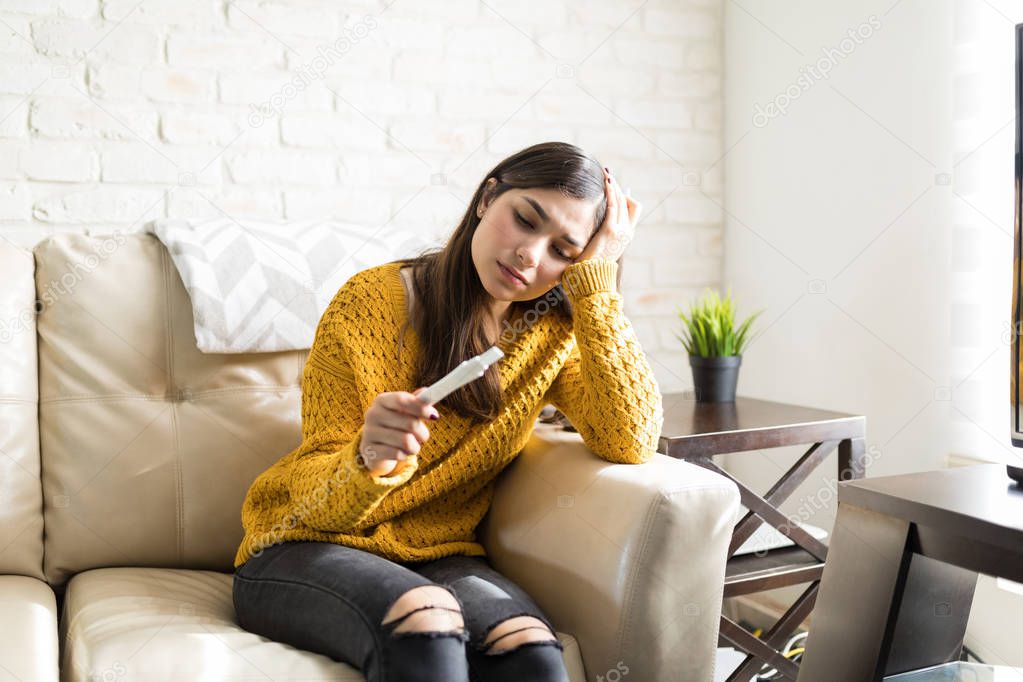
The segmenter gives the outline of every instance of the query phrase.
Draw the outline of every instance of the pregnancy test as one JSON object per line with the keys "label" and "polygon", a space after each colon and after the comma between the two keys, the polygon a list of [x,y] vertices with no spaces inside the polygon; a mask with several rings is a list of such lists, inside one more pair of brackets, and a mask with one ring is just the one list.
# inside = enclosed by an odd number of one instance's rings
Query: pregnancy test
{"label": "pregnancy test", "polygon": [[430,386],[416,397],[427,405],[432,405],[468,383],[483,376],[488,367],[505,355],[498,346],[493,346],[486,351],[461,363],[445,376]]}

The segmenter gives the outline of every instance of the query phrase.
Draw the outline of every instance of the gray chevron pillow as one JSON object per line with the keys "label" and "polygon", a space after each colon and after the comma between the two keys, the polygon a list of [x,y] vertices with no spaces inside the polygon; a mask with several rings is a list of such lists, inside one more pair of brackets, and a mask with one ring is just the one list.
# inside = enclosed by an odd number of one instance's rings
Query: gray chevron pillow
{"label": "gray chevron pillow", "polygon": [[376,231],[364,226],[333,220],[260,220],[245,218],[216,217],[197,219],[165,218],[149,222],[142,231],[153,233],[166,247],[192,300],[196,343],[203,353],[270,352],[311,348],[315,329],[324,310],[346,280],[358,271],[415,254],[435,244],[410,231],[384,228]]}

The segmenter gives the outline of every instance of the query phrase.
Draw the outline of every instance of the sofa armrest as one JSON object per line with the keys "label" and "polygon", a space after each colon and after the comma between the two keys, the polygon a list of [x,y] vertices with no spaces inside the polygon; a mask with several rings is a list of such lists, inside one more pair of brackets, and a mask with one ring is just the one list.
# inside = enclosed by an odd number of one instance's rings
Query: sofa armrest
{"label": "sofa armrest", "polygon": [[682,680],[713,680],[727,549],[740,506],[737,486],[724,477],[686,462],[658,454],[644,465],[610,464],[586,448],[579,434],[538,425],[522,452],[497,481],[493,503],[477,532],[493,567],[525,588],[559,630],[572,634],[579,641],[588,679],[608,678],[612,669],[622,676],[652,682]]}
{"label": "sofa armrest", "polygon": [[37,682],[57,682],[59,677],[58,666],[59,657],[58,618],[55,594],[48,584],[36,578],[18,575],[0,575],[0,682],[32,681]]}

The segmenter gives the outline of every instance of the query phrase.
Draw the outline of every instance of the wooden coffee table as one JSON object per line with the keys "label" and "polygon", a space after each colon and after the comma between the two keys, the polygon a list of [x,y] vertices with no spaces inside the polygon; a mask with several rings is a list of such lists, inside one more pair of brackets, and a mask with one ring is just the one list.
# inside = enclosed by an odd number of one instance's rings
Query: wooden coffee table
{"label": "wooden coffee table", "polygon": [[[779,649],[813,609],[819,583],[828,555],[828,546],[791,522],[778,508],[832,451],[838,450],[837,467],[839,480],[860,479],[864,473],[865,417],[801,406],[737,396],[735,403],[697,403],[689,393],[669,393],[662,395],[665,419],[657,451],[702,466],[732,479],[739,487],[742,503],[750,512],[735,526],[729,550],[724,591],[725,599],[796,584],[811,583],[781,618],[761,639],[722,615],[719,636],[749,655],[728,680],[748,680],[768,662],[791,680],[796,680],[799,666],[781,655]],[[809,443],[810,447],[762,497],[712,462],[713,456]],[[790,538],[796,545],[760,554],[733,557],[734,552],[765,522]]]}
{"label": "wooden coffee table", "polygon": [[869,479],[839,484],[839,509],[813,625],[808,638],[799,677],[801,681],[863,682],[959,659],[979,572],[1023,583],[1023,490],[1008,478],[1004,464],[983,465]]}

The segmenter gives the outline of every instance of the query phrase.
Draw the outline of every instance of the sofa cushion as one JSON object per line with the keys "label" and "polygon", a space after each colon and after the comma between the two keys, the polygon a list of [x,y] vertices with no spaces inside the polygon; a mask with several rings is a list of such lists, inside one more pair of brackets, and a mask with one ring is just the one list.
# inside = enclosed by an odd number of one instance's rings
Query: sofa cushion
{"label": "sofa cushion", "polygon": [[39,445],[34,265],[32,253],[0,239],[0,389],[0,573],[18,574],[42,579],[43,575],[43,527]]}
{"label": "sofa cushion", "polygon": [[[363,674],[347,664],[245,631],[235,621],[232,597],[232,575],[218,572],[180,569],[108,568],[85,571],[73,577],[67,586],[61,624],[64,682],[82,682],[102,678],[110,670],[110,679],[143,680],[154,682],[207,679],[226,680],[283,680],[364,682]],[[585,682],[578,644],[570,635],[556,633],[565,647],[564,654],[572,682]]]}
{"label": "sofa cushion", "polygon": [[196,347],[191,302],[164,246],[152,234],[115,234],[104,236],[61,234],[36,244],[36,292],[48,298],[38,318],[40,408],[39,419],[45,523],[44,576],[60,592],[69,575],[92,568],[110,566],[182,567],[231,572],[235,552],[243,536],[240,513],[246,491],[256,476],[300,443],[300,378],[307,351],[251,354],[202,354]]}
{"label": "sofa cushion", "polygon": [[0,682],[58,682],[58,648],[57,609],[54,592],[47,584],[38,579],[29,577],[4,575],[0,577]]}

